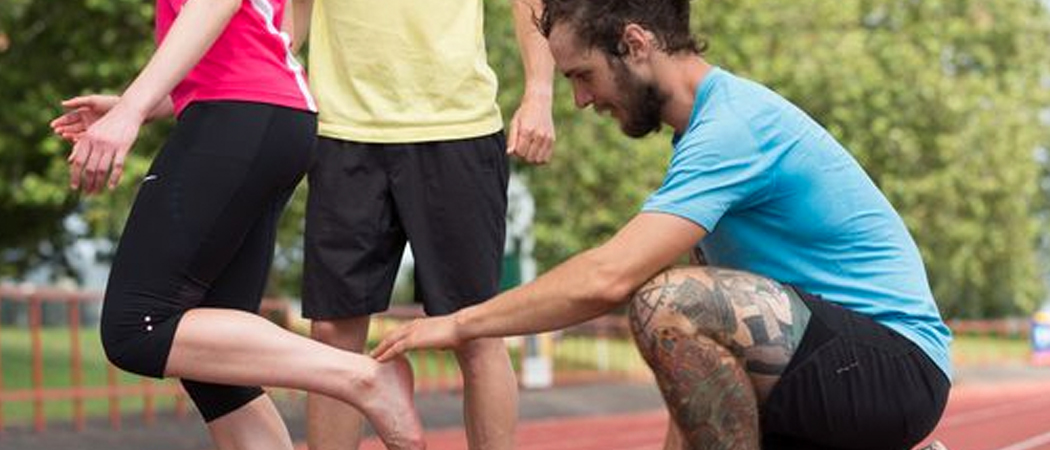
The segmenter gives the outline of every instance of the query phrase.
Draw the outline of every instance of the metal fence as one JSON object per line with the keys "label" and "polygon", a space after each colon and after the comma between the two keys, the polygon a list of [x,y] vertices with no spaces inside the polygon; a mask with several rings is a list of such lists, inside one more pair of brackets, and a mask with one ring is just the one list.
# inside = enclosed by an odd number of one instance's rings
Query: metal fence
{"label": "metal fence", "polygon": [[[97,342],[85,343],[82,337],[95,329],[102,301],[100,293],[65,290],[45,287],[0,285],[0,433],[13,424],[4,414],[12,408],[30,408],[28,426],[39,432],[45,431],[49,421],[70,421],[76,430],[84,430],[88,419],[99,415],[85,410],[85,401],[105,401],[109,427],[120,428],[124,418],[138,415],[146,425],[154,422],[159,411],[172,411],[178,417],[188,416],[190,405],[178,382],[170,380],[160,381],[126,374],[105,361]],[[551,349],[555,384],[577,383],[616,379],[646,379],[648,374],[643,362],[631,346],[625,317],[607,316],[552,335]],[[462,389],[462,381],[455,359],[447,351],[423,350],[409,355],[414,367],[417,392],[428,393]],[[279,325],[303,333],[306,329],[305,323],[295,317],[287,301],[265,299],[259,313]],[[423,316],[417,308],[396,307],[374,319],[370,332],[372,343],[399,323]],[[4,380],[5,368],[14,364],[29,364],[28,380]],[[85,379],[85,363],[105,367],[105,381],[101,383]],[[524,365],[525,347],[520,338],[507,340],[516,358],[516,371]],[[72,404],[69,415],[46,414],[46,406],[59,403]],[[48,348],[58,346],[69,352],[66,360],[55,360],[55,354],[49,354]],[[4,342],[4,337],[28,337],[27,343]],[[13,349],[18,350],[19,359],[4,353]],[[300,393],[283,391],[290,398],[298,398]],[[55,374],[64,379],[66,372],[69,380],[56,382]],[[27,411],[21,409],[19,416],[26,416]],[[86,345],[94,351],[85,353]],[[16,424],[26,426],[25,419]]]}
{"label": "metal fence", "polygon": [[[71,422],[74,429],[83,430],[89,418],[108,419],[108,427],[120,428],[123,419],[139,415],[145,424],[154,423],[159,412],[170,412],[179,417],[188,417],[191,404],[178,383],[171,380],[160,381],[126,374],[105,361],[98,342],[83,342],[83,336],[97,337],[97,322],[102,301],[100,293],[0,284],[0,434],[15,421],[19,427],[31,426],[37,432],[46,430],[49,421]],[[547,336],[546,354],[550,357],[554,385],[615,380],[651,380],[651,375],[631,343],[627,318],[616,315],[607,315]],[[411,353],[417,391],[424,394],[462,389],[462,381],[455,358],[447,351],[425,350]],[[951,321],[949,326],[958,334],[1001,338],[1024,339],[1029,335],[1029,320]],[[265,299],[259,313],[286,328],[305,334],[308,325],[294,314],[288,301]],[[373,319],[369,341],[374,343],[394,326],[423,315],[417,308],[395,307]],[[519,376],[526,363],[526,346],[521,338],[507,339]],[[978,353],[965,363],[996,364],[1002,359],[994,348],[984,353]],[[47,406],[63,403],[69,407],[69,414],[47,413]],[[105,402],[105,412],[84,408],[87,401]],[[301,399],[302,393],[285,390],[279,392],[291,399]],[[94,380],[85,378],[85,364],[94,370]],[[19,380],[4,379],[7,372],[20,374]],[[17,411],[18,421],[9,420],[7,412]],[[104,371],[104,380],[99,380],[99,370]]]}

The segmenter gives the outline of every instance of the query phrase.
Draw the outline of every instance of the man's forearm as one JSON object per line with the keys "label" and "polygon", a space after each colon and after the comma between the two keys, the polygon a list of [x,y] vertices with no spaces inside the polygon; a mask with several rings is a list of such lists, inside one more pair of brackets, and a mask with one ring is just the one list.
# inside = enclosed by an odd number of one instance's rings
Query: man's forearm
{"label": "man's forearm", "polygon": [[629,300],[633,292],[660,271],[672,264],[688,249],[693,247],[707,233],[703,228],[686,219],[666,214],[641,213],[633,219],[605,244],[576,256],[529,283],[501,294],[489,301],[463,310],[455,315],[461,337],[467,339],[525,334],[559,329],[588,320],[608,312]]}
{"label": "man's forearm", "polygon": [[309,34],[313,4],[314,0],[291,0],[286,6],[285,16],[282,22],[282,30],[289,35],[291,42],[291,47],[293,54],[298,52],[307,39]]}
{"label": "man's forearm", "polygon": [[507,291],[486,302],[463,310],[455,315],[461,335],[467,339],[528,334],[554,330],[581,323],[610,311],[626,300],[629,292],[617,286],[616,275],[603,269],[595,256],[595,249],[574,257],[531,282]]}
{"label": "man's forearm", "polygon": [[553,94],[554,62],[547,41],[540,33],[535,24],[535,20],[542,13],[543,5],[541,0],[512,0],[515,32],[524,69],[525,81],[525,96],[540,96],[550,99]]}

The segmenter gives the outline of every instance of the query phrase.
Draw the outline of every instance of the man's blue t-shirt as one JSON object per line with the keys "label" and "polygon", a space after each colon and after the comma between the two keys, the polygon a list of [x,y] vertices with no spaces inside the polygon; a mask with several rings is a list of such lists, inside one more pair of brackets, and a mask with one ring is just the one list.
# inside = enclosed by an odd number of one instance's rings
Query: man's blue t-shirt
{"label": "man's blue t-shirt", "polygon": [[922,348],[950,379],[951,369],[948,348],[951,336],[935,305],[918,249],[900,217],[851,155],[821,126],[790,102],[763,86],[714,67],[700,84],[687,130],[674,139],[674,153],[662,187],[646,201],[642,211],[673,214],[695,222],[710,233],[699,244],[709,264],[748,271],[785,283],[790,283],[847,308],[866,315],[902,334]]}

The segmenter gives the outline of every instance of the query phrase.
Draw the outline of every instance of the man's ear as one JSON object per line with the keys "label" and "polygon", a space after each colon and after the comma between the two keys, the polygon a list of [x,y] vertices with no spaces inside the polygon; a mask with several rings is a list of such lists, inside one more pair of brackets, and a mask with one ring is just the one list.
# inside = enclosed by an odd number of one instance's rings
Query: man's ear
{"label": "man's ear", "polygon": [[655,50],[655,42],[653,34],[638,24],[630,23],[624,29],[621,41],[621,47],[622,57],[626,59],[644,60],[649,58],[650,54]]}

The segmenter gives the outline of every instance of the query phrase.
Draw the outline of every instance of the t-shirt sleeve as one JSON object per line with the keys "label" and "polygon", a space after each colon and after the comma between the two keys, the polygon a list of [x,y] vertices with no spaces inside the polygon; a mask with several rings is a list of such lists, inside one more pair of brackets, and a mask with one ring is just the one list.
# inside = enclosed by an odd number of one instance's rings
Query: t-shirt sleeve
{"label": "t-shirt sleeve", "polygon": [[693,128],[678,140],[668,171],[660,188],[647,199],[642,208],[642,212],[659,212],[679,216],[694,222],[711,232],[722,217],[728,212],[736,208],[745,208],[761,200],[769,183],[768,161],[763,161],[765,156],[749,130],[740,121],[724,120],[717,122],[707,122]]}

